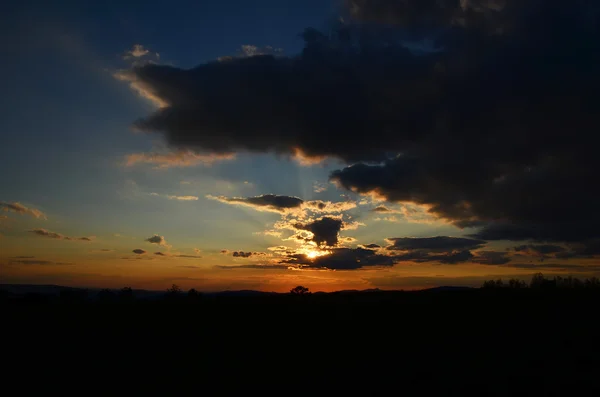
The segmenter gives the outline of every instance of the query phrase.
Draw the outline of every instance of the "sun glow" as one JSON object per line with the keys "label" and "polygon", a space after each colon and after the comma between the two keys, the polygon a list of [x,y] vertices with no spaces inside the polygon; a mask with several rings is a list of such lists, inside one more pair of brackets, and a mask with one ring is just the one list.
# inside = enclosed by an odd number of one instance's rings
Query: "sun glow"
{"label": "sun glow", "polygon": [[313,250],[309,250],[306,252],[306,256],[310,259],[314,259],[318,257],[323,256],[330,254],[330,252],[329,251]]}

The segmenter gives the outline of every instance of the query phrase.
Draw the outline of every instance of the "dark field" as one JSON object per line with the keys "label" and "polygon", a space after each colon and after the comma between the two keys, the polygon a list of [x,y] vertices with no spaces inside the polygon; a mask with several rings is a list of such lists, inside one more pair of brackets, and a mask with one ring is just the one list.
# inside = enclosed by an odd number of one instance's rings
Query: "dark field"
{"label": "dark field", "polygon": [[[600,395],[600,344],[599,294],[597,290],[545,290],[475,289],[411,292],[368,292],[303,295],[228,296],[173,296],[151,301],[112,298],[105,301],[85,301],[75,294],[54,297],[4,298],[1,308],[3,329],[2,350],[10,365],[4,371],[5,381],[49,390],[82,387],[73,380],[94,388],[111,385],[111,390],[133,385],[139,391],[169,384],[168,396],[182,391],[208,395],[266,394],[283,395],[475,395],[490,396],[529,395]],[[56,379],[71,379],[59,385]]]}

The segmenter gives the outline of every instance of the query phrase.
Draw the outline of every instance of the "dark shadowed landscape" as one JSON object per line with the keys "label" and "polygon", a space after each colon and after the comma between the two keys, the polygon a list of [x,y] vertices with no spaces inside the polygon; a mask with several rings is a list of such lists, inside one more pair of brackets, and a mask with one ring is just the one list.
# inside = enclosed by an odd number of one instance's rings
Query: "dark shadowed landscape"
{"label": "dark shadowed landscape", "polygon": [[135,376],[171,384],[172,391],[203,385],[213,395],[236,393],[282,394],[279,384],[286,381],[286,394],[345,395],[456,395],[505,396],[598,395],[600,362],[598,307],[600,300],[600,279],[547,278],[536,274],[529,283],[490,280],[481,288],[461,288],[443,287],[419,291],[343,291],[336,293],[311,293],[306,287],[298,287],[287,294],[262,293],[251,291],[204,294],[194,291],[182,291],[175,286],[165,292],[134,291],[130,289],[90,291],[49,286],[34,288],[3,286],[1,309],[5,333],[3,351],[11,356],[12,370],[26,367],[28,372],[50,377],[68,373],[70,377],[98,381],[97,373],[110,370],[111,375],[102,380],[111,384],[124,376],[130,381]]}

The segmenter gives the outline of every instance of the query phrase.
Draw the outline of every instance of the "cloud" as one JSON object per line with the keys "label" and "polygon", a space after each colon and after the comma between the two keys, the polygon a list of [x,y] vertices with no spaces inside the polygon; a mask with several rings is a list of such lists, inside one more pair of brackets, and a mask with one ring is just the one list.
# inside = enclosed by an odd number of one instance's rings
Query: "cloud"
{"label": "cloud", "polygon": [[339,241],[339,233],[345,223],[340,219],[328,217],[323,217],[323,218],[306,223],[295,223],[294,227],[299,230],[304,230],[313,234],[310,240],[317,244],[319,246],[323,245],[333,247],[338,245]]}
{"label": "cloud", "polygon": [[8,203],[10,202],[4,202],[0,201],[0,207],[3,211],[12,212],[20,214],[26,214],[34,217],[40,219],[46,220],[47,216],[42,212],[36,209],[26,207],[18,202]]}
{"label": "cloud", "polygon": [[379,254],[370,249],[358,248],[336,248],[328,250],[328,254],[311,258],[305,254],[292,254],[283,262],[292,265],[296,265],[302,268],[327,269],[334,270],[354,270],[366,267],[390,267],[399,261],[394,256]]}
{"label": "cloud", "polygon": [[233,265],[229,266],[217,265],[213,267],[220,269],[228,270],[237,269],[245,269],[268,270],[284,270],[289,269],[289,265],[269,265],[251,264],[246,265]]}
{"label": "cloud", "polygon": [[197,254],[199,254],[203,251],[197,248],[194,248],[194,252]]}
{"label": "cloud", "polygon": [[424,237],[420,238],[414,237],[390,238],[386,239],[392,244],[386,248],[389,250],[427,250],[433,252],[441,252],[451,250],[475,249],[480,248],[486,243],[485,241],[468,238],[441,236],[434,237]]}
{"label": "cloud", "polygon": [[155,252],[154,255],[161,256],[167,256],[167,255],[161,252]]}
{"label": "cloud", "polygon": [[[170,66],[150,64],[132,68],[129,81],[165,105],[134,123],[139,130],[162,135],[173,149],[215,153],[252,152],[294,155],[299,150],[308,158],[336,157],[349,165],[332,173],[330,179],[340,187],[362,194],[377,195],[391,201],[429,206],[429,213],[468,231],[476,239],[548,242],[581,242],[599,237],[600,214],[593,190],[600,163],[597,134],[590,134],[600,126],[597,114],[599,89],[600,13],[594,2],[576,1],[564,7],[564,1],[459,0],[346,1],[351,22],[333,25],[327,34],[308,28],[302,35],[305,42],[302,52],[294,57],[253,56],[203,64],[188,70]],[[414,52],[415,42],[429,42],[438,50]],[[372,23],[351,23],[355,19]]]}
{"label": "cloud", "polygon": [[482,248],[486,243],[485,241],[459,237],[438,236],[434,237],[425,237],[419,238],[413,237],[391,238],[385,239],[390,243],[385,250],[397,252],[394,255],[397,261],[409,261],[418,263],[433,262],[438,262],[444,264],[456,264],[472,260],[474,256],[471,250]]}
{"label": "cloud", "polygon": [[223,203],[230,204],[240,205],[252,208],[259,211],[266,211],[271,212],[284,213],[300,209],[304,201],[296,197],[267,194],[261,196],[241,198],[243,197],[234,197],[230,198],[222,196],[215,197],[217,196],[208,195],[207,198],[219,201]]}
{"label": "cloud", "polygon": [[231,160],[235,158],[235,154],[231,153],[224,153],[216,154],[208,153],[200,154],[184,150],[174,151],[175,152],[163,153],[152,152],[146,153],[135,153],[127,155],[125,161],[125,166],[130,167],[139,164],[154,164],[156,169],[166,169],[176,167],[182,168],[185,167],[192,167],[200,165],[209,166],[219,161]]}
{"label": "cloud", "polygon": [[198,259],[202,258],[202,256],[196,255],[190,255],[181,254],[177,255],[173,255],[176,257],[181,258],[185,258]]}
{"label": "cloud", "polygon": [[46,260],[30,259],[11,259],[8,264],[23,265],[57,265],[61,266],[68,265],[74,265],[73,263],[63,262],[58,262]]}
{"label": "cloud", "polygon": [[94,236],[86,237],[71,237],[60,234],[61,233],[52,232],[42,228],[34,229],[27,231],[39,236],[44,237],[61,240],[74,241],[83,241],[88,242],[92,241],[95,237]]}
{"label": "cloud", "polygon": [[252,252],[234,251],[232,254],[234,257],[247,258],[251,257],[253,254]]}
{"label": "cloud", "polygon": [[472,261],[479,264],[490,265],[503,265],[508,263],[512,260],[507,252],[497,251],[478,251],[476,256],[472,259]]}
{"label": "cloud", "polygon": [[383,213],[396,213],[397,211],[391,209],[383,205],[381,205],[376,207],[371,210],[372,212]]}
{"label": "cloud", "polygon": [[156,234],[152,236],[144,240],[144,241],[154,244],[162,246],[169,247],[169,243],[168,245],[164,237],[165,236],[156,235]]}
{"label": "cloud", "polygon": [[328,185],[324,183],[315,182],[313,185],[313,191],[316,193],[321,193],[327,191],[328,187]]}
{"label": "cloud", "polygon": [[208,195],[207,198],[219,201],[226,204],[241,205],[260,211],[275,212],[284,215],[289,215],[304,216],[304,212],[307,211],[318,213],[338,213],[350,210],[356,207],[356,203],[351,201],[337,202],[325,201],[319,200],[305,201],[297,197],[282,195],[267,194],[265,195],[250,197],[234,197],[216,196]]}
{"label": "cloud", "polygon": [[161,195],[157,193],[150,193],[151,196],[161,197],[161,196],[166,198],[170,200],[187,201],[197,201],[199,198],[197,196],[185,195],[187,196],[167,195]]}
{"label": "cloud", "polygon": [[376,249],[381,248],[381,246],[377,244],[371,243],[372,244],[363,245],[362,247],[366,249]]}
{"label": "cloud", "polygon": [[125,55],[124,56],[125,59],[128,59],[132,57],[137,58],[143,57],[143,56],[147,55],[150,51],[146,49],[143,45],[138,44],[134,44],[131,50],[127,51]]}
{"label": "cloud", "polygon": [[140,255],[146,254],[148,252],[142,249],[135,249],[131,251],[134,253]]}

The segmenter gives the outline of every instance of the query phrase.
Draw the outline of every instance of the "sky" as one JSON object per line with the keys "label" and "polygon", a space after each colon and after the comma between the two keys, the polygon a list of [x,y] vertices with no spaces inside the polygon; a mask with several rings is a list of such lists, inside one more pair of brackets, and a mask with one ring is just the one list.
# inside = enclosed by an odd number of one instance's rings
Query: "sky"
{"label": "sky", "polygon": [[8,55],[0,67],[4,79],[0,102],[0,283],[41,284],[87,287],[164,289],[174,284],[203,291],[247,289],[284,292],[299,284],[318,292],[352,289],[415,289],[446,285],[477,286],[489,278],[530,278],[533,273],[587,278],[600,275],[600,213],[597,209],[598,131],[600,45],[598,41],[600,9],[581,0],[566,4],[557,0],[329,1],[225,1],[67,2],[23,1],[9,5],[0,18],[0,42]]}

